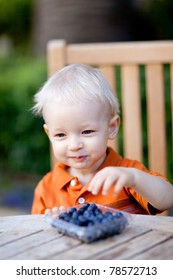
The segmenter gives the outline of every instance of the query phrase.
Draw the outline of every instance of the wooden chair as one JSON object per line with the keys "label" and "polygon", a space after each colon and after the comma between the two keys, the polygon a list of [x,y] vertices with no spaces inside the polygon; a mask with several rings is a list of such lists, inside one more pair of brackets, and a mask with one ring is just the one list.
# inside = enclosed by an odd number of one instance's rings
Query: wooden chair
{"label": "wooden chair", "polygon": [[[120,91],[119,98],[121,100],[122,138],[108,144],[119,150],[121,146],[122,152],[124,156],[144,162],[146,166],[152,171],[157,171],[168,177],[167,158],[168,152],[172,151],[172,145],[170,141],[168,142],[168,135],[171,135],[169,138],[172,139],[172,129],[171,124],[166,129],[166,116],[165,111],[170,111],[169,116],[173,113],[173,41],[164,41],[109,43],[66,44],[65,40],[53,40],[48,43],[47,49],[48,69],[49,76],[56,71],[69,64],[76,63],[86,64],[98,67],[103,73],[115,91]],[[169,91],[170,97],[165,96],[169,95],[165,93],[165,84],[172,89]],[[167,82],[165,82],[165,66],[169,73]],[[143,137],[147,138],[147,145],[144,147]],[[52,166],[55,160],[51,153]],[[141,89],[141,78],[145,84]],[[145,96],[142,107],[141,96]],[[145,157],[148,160],[145,162]],[[166,98],[168,99],[166,104]]]}

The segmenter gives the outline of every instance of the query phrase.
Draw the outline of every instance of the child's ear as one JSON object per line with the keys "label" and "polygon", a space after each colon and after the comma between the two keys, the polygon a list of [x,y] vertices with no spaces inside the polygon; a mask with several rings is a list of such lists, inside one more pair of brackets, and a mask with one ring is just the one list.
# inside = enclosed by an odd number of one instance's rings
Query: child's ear
{"label": "child's ear", "polygon": [[46,124],[43,125],[44,130],[48,137],[49,137],[49,130]]}
{"label": "child's ear", "polygon": [[108,138],[111,140],[115,138],[118,132],[120,123],[120,117],[117,115],[116,115],[110,120],[109,127],[109,134]]}

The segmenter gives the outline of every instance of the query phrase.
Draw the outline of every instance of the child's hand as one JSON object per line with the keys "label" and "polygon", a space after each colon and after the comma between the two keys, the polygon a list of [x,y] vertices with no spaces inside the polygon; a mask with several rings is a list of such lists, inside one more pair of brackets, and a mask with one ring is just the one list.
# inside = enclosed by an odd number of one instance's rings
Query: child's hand
{"label": "child's hand", "polygon": [[52,209],[48,209],[48,207],[45,211],[45,215],[48,216],[58,217],[60,213],[62,213],[66,211],[66,208],[63,206],[59,206],[61,207],[53,207]]}
{"label": "child's hand", "polygon": [[98,193],[102,188],[102,195],[107,195],[107,194],[109,190],[113,185],[115,186],[114,191],[116,195],[125,185],[130,187],[134,187],[135,185],[135,170],[134,168],[116,167],[106,167],[100,171],[94,176],[89,185],[88,190],[94,195],[98,194]]}

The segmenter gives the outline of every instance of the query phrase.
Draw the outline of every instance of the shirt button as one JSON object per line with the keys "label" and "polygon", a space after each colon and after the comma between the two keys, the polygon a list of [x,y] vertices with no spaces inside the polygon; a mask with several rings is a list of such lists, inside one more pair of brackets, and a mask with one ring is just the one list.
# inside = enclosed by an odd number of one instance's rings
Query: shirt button
{"label": "shirt button", "polygon": [[73,180],[71,180],[70,184],[72,185],[70,186],[75,186],[76,184],[76,180],[74,178]]}
{"label": "shirt button", "polygon": [[85,200],[83,197],[80,197],[78,200],[79,203],[82,204],[86,201]]}

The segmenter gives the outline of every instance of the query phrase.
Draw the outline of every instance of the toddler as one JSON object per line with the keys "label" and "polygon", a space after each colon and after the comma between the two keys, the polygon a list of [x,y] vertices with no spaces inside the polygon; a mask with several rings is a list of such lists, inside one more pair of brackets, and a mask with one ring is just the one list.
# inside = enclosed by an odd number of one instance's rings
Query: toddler
{"label": "toddler", "polygon": [[148,214],[156,214],[173,207],[173,188],[166,178],[155,172],[149,172],[143,164],[135,160],[121,157],[117,152],[107,146],[108,140],[116,137],[120,125],[119,108],[118,101],[112,91],[107,81],[98,69],[86,65],[72,64],[55,73],[35,96],[35,104],[33,108],[34,113],[43,117],[45,123],[44,129],[50,140],[57,163],[51,172],[45,175],[38,184],[35,190],[32,208],[32,214],[45,214],[45,210],[63,206],[68,208],[80,204],[87,202],[93,202],[133,213]]}

